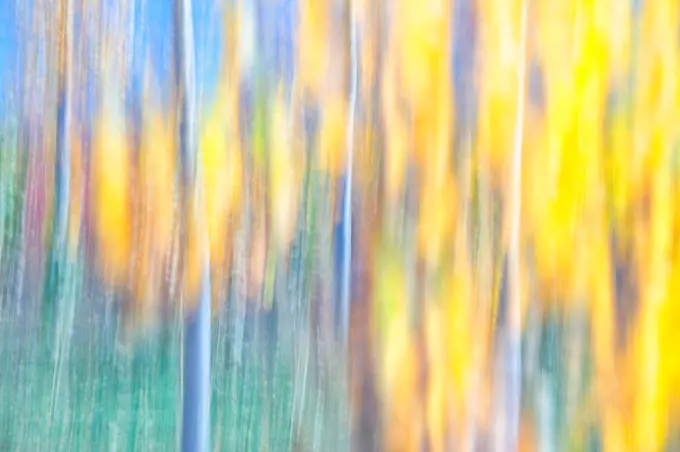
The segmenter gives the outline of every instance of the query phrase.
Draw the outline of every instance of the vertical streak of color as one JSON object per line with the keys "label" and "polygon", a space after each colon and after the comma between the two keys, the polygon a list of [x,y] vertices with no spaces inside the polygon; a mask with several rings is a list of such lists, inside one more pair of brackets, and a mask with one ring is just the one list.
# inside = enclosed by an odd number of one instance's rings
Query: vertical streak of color
{"label": "vertical streak of color", "polygon": [[59,135],[58,140],[57,155],[55,211],[57,215],[54,235],[57,253],[61,253],[65,247],[68,216],[70,169],[70,154],[69,149],[72,130],[72,106],[71,91],[73,80],[73,0],[65,0],[66,3],[62,25],[63,29],[59,32],[63,34],[64,56],[60,70],[63,71],[60,93],[57,131]]}
{"label": "vertical streak of color", "polygon": [[507,443],[503,446],[508,450],[517,450],[518,444],[519,420],[521,405],[521,365],[522,361],[521,350],[521,323],[520,252],[520,231],[522,159],[523,135],[525,102],[527,27],[527,16],[528,0],[524,0],[522,6],[521,19],[519,59],[518,67],[517,106],[512,167],[510,211],[511,218],[510,231],[508,278],[510,302],[509,309],[508,342],[508,367],[507,410]]}
{"label": "vertical streak of color", "polygon": [[345,181],[343,207],[343,255],[341,300],[342,304],[342,339],[346,344],[348,337],[350,306],[351,263],[352,241],[352,203],[353,163],[355,114],[357,101],[358,58],[357,53],[357,32],[354,18],[355,12],[354,0],[349,0],[350,47],[350,96],[348,108],[348,114],[346,142],[347,150],[347,165]]}
{"label": "vertical streak of color", "polygon": [[[210,288],[209,271],[205,263],[207,254],[204,248],[200,293],[196,310],[190,313],[186,321],[184,338],[183,371],[182,452],[205,452],[209,451],[210,433],[210,315]],[[196,156],[195,66],[191,0],[177,0],[175,12],[176,34],[178,40],[175,44],[180,81],[181,104],[181,124],[180,139],[185,172],[183,179],[185,190],[198,187],[195,168]]]}

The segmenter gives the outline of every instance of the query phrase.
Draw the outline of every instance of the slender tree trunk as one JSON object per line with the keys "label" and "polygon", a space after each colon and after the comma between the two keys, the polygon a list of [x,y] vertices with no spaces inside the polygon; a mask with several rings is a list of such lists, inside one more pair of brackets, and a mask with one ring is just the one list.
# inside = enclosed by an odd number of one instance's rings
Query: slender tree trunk
{"label": "slender tree trunk", "polygon": [[[207,452],[210,447],[210,401],[211,305],[210,270],[207,237],[202,233],[203,241],[200,245],[202,254],[202,266],[201,287],[198,295],[199,299],[194,312],[188,313],[184,334],[182,398],[183,402],[182,435],[181,445],[183,452]],[[177,0],[175,12],[176,41],[175,46],[180,106],[180,146],[181,158],[184,170],[183,179],[183,192],[185,197],[194,196],[200,203],[189,203],[194,206],[198,205],[198,211],[186,212],[190,215],[198,215],[199,224],[203,230],[205,226],[205,215],[200,187],[201,174],[200,159],[196,159],[196,125],[194,41],[192,18],[192,0]]]}

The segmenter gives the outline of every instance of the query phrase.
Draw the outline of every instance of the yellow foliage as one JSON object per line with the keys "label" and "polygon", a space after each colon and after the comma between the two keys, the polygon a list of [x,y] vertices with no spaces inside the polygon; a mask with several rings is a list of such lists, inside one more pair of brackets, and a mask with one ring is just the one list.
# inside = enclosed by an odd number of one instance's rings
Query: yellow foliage
{"label": "yellow foliage", "polygon": [[452,270],[451,274],[445,281],[441,295],[443,314],[441,318],[444,344],[446,373],[460,416],[465,405],[466,398],[471,387],[471,371],[480,364],[478,360],[483,352],[480,348],[482,342],[474,340],[475,331],[473,322],[471,278],[467,266],[464,262],[459,262]]}
{"label": "yellow foliage", "polygon": [[373,288],[373,306],[376,312],[372,317],[372,331],[377,341],[378,357],[377,375],[384,414],[383,420],[386,431],[390,432],[387,438],[387,450],[402,451],[418,450],[420,435],[419,429],[423,427],[423,403],[420,398],[419,383],[419,362],[414,333],[410,325],[407,288],[402,258],[395,248],[382,244],[378,250],[375,262],[376,282]]}
{"label": "yellow foliage", "polygon": [[421,403],[418,394],[418,358],[412,333],[405,318],[401,317],[390,324],[383,343],[383,363],[381,372],[383,376],[383,399],[385,403],[385,425],[390,433],[387,438],[387,450],[394,451],[418,451],[420,444]]}
{"label": "yellow foliage", "polygon": [[[490,397],[486,387],[473,381],[484,378],[489,354],[488,313],[475,310],[475,301],[488,293],[475,291],[507,247],[505,226],[498,247],[483,230],[482,250],[472,249],[478,268],[472,269],[467,247],[478,231],[456,231],[460,217],[467,226],[496,217],[488,199],[497,198],[504,227],[510,215],[508,181],[516,128],[524,125],[522,180],[520,267],[522,316],[527,310],[532,276],[537,279],[537,299],[565,300],[564,310],[579,308],[590,315],[590,345],[595,364],[595,399],[602,405],[600,423],[606,450],[662,450],[680,411],[680,269],[680,183],[675,164],[680,126],[680,53],[678,42],[680,3],[674,0],[646,1],[638,17],[629,1],[603,0],[537,1],[529,9],[529,61],[534,57],[543,78],[544,103],[527,107],[527,118],[517,118],[519,77],[523,72],[521,16],[526,0],[477,0],[477,118],[469,182],[465,168],[454,168],[454,155],[466,164],[467,154],[453,151],[455,117],[451,68],[451,2],[446,0],[397,0],[393,6],[358,4],[362,39],[359,71],[363,108],[375,99],[368,89],[380,73],[381,119],[370,110],[356,135],[366,140],[356,161],[359,199],[376,186],[369,178],[383,172],[388,218],[396,218],[410,165],[416,170],[418,209],[415,236],[418,260],[426,270],[410,280],[404,257],[394,250],[377,250],[372,298],[377,314],[372,320],[380,351],[377,361],[377,377],[382,398],[388,450],[419,450],[425,428],[433,450],[445,450],[448,424],[469,418],[470,393],[481,386],[477,401]],[[261,290],[271,264],[288,251],[297,223],[305,155],[297,146],[292,117],[295,112],[278,89],[264,125],[258,109],[254,172],[247,181],[238,129],[239,17],[226,38],[228,50],[218,104],[201,129],[199,147],[201,206],[188,191],[184,284],[191,307],[204,271],[217,280],[230,258],[232,221],[239,211],[244,184],[251,184],[250,197],[253,215],[247,268],[250,295]],[[147,301],[159,293],[160,271],[171,249],[179,214],[173,204],[176,170],[174,131],[159,114],[145,118],[138,166],[132,164],[127,132],[119,114],[109,108],[96,121],[92,162],[95,225],[100,271],[111,282],[122,286],[131,275],[138,300]],[[294,101],[320,108],[320,129],[315,141],[314,169],[334,178],[346,169],[347,102],[344,94],[333,92],[335,56],[333,52],[334,5],[327,0],[303,0],[300,9],[297,86],[292,87]],[[633,269],[628,276],[639,291],[636,316],[622,361],[618,355],[614,256]],[[69,244],[72,253],[78,242],[82,200],[81,150],[73,144]],[[413,331],[408,307],[414,278],[424,315],[424,331]],[[371,30],[373,13],[390,19],[385,56],[378,59],[378,33]],[[522,420],[523,450],[534,450],[538,433]],[[380,123],[385,132],[380,149],[372,150],[373,123]],[[376,197],[363,204],[361,216],[371,219],[378,213]],[[203,268],[204,241],[208,240],[209,268]],[[631,60],[632,38],[639,39],[636,61]],[[428,366],[427,382],[420,381],[421,366]],[[374,229],[400,230],[378,222]],[[260,153],[266,135],[270,148]],[[133,268],[129,256],[139,256]]]}
{"label": "yellow foliage", "polygon": [[121,116],[117,116],[106,110],[102,116],[97,119],[92,160],[92,174],[94,197],[95,232],[97,237],[99,262],[104,278],[115,284],[126,283],[131,246],[130,167],[130,159],[128,137]]}
{"label": "yellow foliage", "polygon": [[608,160],[609,168],[609,191],[613,208],[613,220],[617,227],[619,239],[625,250],[631,245],[632,235],[632,230],[627,220],[630,219],[633,194],[640,195],[642,191],[640,185],[635,185],[632,176],[633,171],[631,142],[630,123],[624,111],[620,110],[614,113],[610,129],[610,156]]}
{"label": "yellow foliage", "polygon": [[452,168],[453,121],[452,90],[448,82],[449,78],[446,74],[434,78],[431,95],[435,98],[426,108],[415,112],[413,129],[415,157],[419,167],[419,177],[422,185],[427,184],[440,185],[444,183],[448,173]]}
{"label": "yellow foliage", "polygon": [[327,44],[329,26],[328,7],[327,0],[304,0],[299,6],[300,15],[299,20],[299,38],[298,59],[300,83],[302,87],[309,90],[313,95],[317,95],[323,88],[329,62],[329,50]]}
{"label": "yellow foliage", "polygon": [[[633,408],[633,434],[635,450],[657,451],[661,449],[667,433],[667,426],[668,400],[667,387],[659,380],[662,376],[660,365],[662,358],[660,353],[659,322],[658,306],[647,306],[640,315],[640,328],[637,333],[634,344],[636,368],[635,383],[635,394]],[[665,297],[662,292],[648,300],[648,303],[658,305],[664,301],[658,297]]]}
{"label": "yellow foliage", "polygon": [[577,16],[579,3],[576,1],[550,2],[540,2],[536,4],[536,27],[538,38],[535,43],[536,53],[544,72],[548,87],[552,88],[560,79],[570,75],[569,67],[572,60],[572,51],[574,36],[574,24]]}
{"label": "yellow foliage", "polygon": [[273,107],[271,122],[272,137],[270,145],[269,180],[270,217],[272,228],[272,235],[276,246],[279,251],[285,251],[292,240],[298,216],[298,208],[301,189],[302,159],[301,153],[294,147],[288,120],[289,116],[285,109],[282,93],[281,91]]}
{"label": "yellow foliage", "polygon": [[639,312],[631,353],[635,364],[633,376],[634,397],[633,407],[634,439],[637,450],[662,450],[668,431],[671,399],[674,343],[668,340],[668,329],[664,326],[665,320],[673,316],[675,286],[670,260],[672,254],[674,203],[672,197],[670,170],[666,167],[657,172],[654,177],[651,195],[651,214],[648,234],[649,240],[642,243],[641,266],[638,271],[642,289]]}
{"label": "yellow foliage", "polygon": [[[673,265],[671,276],[669,283],[668,303],[663,306],[660,315],[660,322],[659,329],[662,360],[660,364],[660,373],[663,380],[661,384],[668,388],[669,406],[670,412],[669,417],[673,418],[670,414],[675,413],[680,409],[680,330],[677,323],[680,322],[680,305],[678,302],[680,295],[680,263],[676,260]],[[680,425],[676,422],[671,426],[676,428]]]}
{"label": "yellow foliage", "polygon": [[631,44],[632,38],[631,34],[632,26],[632,5],[630,2],[608,1],[610,19],[607,25],[608,43],[608,47],[610,50],[610,62],[612,70],[612,74],[615,79],[621,79],[630,66]]}
{"label": "yellow foliage", "polygon": [[515,0],[505,1],[490,0],[482,2],[489,15],[488,20],[482,21],[480,33],[481,59],[480,86],[480,99],[478,125],[478,144],[480,154],[486,158],[491,168],[495,183],[503,187],[513,150],[513,138],[517,125],[518,79],[522,70],[521,51],[521,1]]}
{"label": "yellow foliage", "polygon": [[396,36],[394,44],[398,50],[398,66],[402,77],[400,85],[406,99],[416,105],[416,109],[425,108],[432,100],[432,81],[441,73],[448,70],[450,38],[449,34],[450,2],[442,0],[401,0],[398,5],[395,29]]}
{"label": "yellow foliage", "polygon": [[443,332],[446,326],[442,325],[442,318],[441,309],[430,303],[425,306],[425,320],[428,374],[427,386],[428,390],[426,403],[427,407],[427,426],[432,450],[443,451],[445,443],[444,438],[446,428],[448,391],[448,376],[446,372],[445,350],[446,344]]}
{"label": "yellow foliage", "polygon": [[[547,97],[545,139],[547,156],[541,157],[539,148],[531,157],[538,160],[528,164],[535,165],[529,172],[529,176],[537,179],[531,183],[533,193],[527,200],[531,214],[530,230],[535,232],[535,249],[536,267],[545,288],[567,298],[577,295],[574,291],[582,288],[582,277],[575,272],[576,268],[586,268],[579,263],[586,254],[583,244],[589,234],[593,220],[589,214],[604,209],[601,182],[604,168],[601,156],[603,147],[602,129],[606,97],[605,78],[608,74],[606,38],[602,29],[602,11],[588,2],[577,3],[575,11],[565,5],[552,10],[546,4],[539,14],[544,14],[547,23],[541,24],[540,33],[557,48],[570,48],[570,58],[560,57],[568,62],[554,60],[548,49],[540,50],[546,65]],[[619,138],[615,146],[624,147]]]}
{"label": "yellow foliage", "polygon": [[175,185],[175,164],[177,153],[174,141],[174,130],[157,111],[145,116],[142,133],[136,181],[138,202],[135,214],[136,253],[139,257],[134,273],[136,315],[144,322],[152,321],[158,313],[157,307],[161,297],[159,290],[163,280],[163,269],[171,249],[176,216],[174,203]]}
{"label": "yellow foliage", "polygon": [[338,98],[329,100],[323,107],[322,112],[321,127],[319,139],[319,169],[332,175],[336,176],[345,171],[346,165],[346,151],[347,103],[342,99]]}
{"label": "yellow foliage", "polygon": [[229,123],[236,118],[223,118],[218,107],[205,123],[201,132],[199,154],[202,176],[200,180],[204,212],[199,211],[191,192],[187,193],[189,201],[185,215],[188,215],[187,240],[185,262],[185,291],[190,301],[198,293],[202,269],[202,231],[206,231],[211,275],[215,268],[220,268],[228,258],[230,222],[231,218],[238,212],[242,198],[243,170],[242,156],[237,134],[231,132],[236,127]]}
{"label": "yellow foliage", "polygon": [[496,176],[493,181],[498,184],[507,179],[504,175],[509,171],[513,145],[512,147],[516,124],[517,99],[514,87],[507,87],[502,91],[491,88],[483,90],[480,96],[480,110],[479,125],[479,152],[487,158],[492,174]]}
{"label": "yellow foliage", "polygon": [[176,161],[177,153],[174,137],[174,129],[158,114],[153,114],[149,120],[145,123],[142,135],[138,172],[139,194],[141,198],[143,218],[140,220],[144,228],[148,230],[149,236],[154,241],[153,252],[163,255],[169,251],[172,240],[172,232],[174,224],[174,211],[173,198],[175,191]]}
{"label": "yellow foliage", "polygon": [[451,249],[456,218],[456,198],[455,185],[452,174],[448,171],[442,183],[438,184],[425,182],[420,199],[420,209],[418,223],[418,248],[421,255],[430,262],[436,263],[445,252]]}
{"label": "yellow foliage", "polygon": [[395,70],[391,63],[386,63],[382,77],[382,115],[384,128],[390,132],[385,135],[386,152],[384,152],[384,165],[386,176],[386,185],[387,197],[390,202],[395,202],[398,198],[403,185],[410,154],[409,143],[409,133],[407,125],[398,108],[398,102]]}
{"label": "yellow foliage", "polygon": [[[241,151],[238,138],[235,134],[231,133],[218,116],[209,119],[201,136],[200,156],[201,162],[203,196],[209,241],[210,253],[210,260],[216,264],[223,262],[227,236],[228,220],[238,207],[241,199],[243,166]],[[229,121],[235,121],[235,118],[228,118]]]}

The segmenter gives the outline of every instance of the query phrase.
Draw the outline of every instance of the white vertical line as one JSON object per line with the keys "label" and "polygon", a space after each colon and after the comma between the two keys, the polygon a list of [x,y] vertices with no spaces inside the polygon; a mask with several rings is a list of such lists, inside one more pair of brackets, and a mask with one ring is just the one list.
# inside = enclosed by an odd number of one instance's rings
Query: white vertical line
{"label": "white vertical line", "polygon": [[347,343],[348,337],[350,302],[350,282],[352,239],[352,212],[351,208],[353,173],[353,153],[355,117],[357,98],[358,61],[357,52],[357,32],[355,20],[355,0],[349,0],[350,42],[350,99],[349,99],[346,143],[347,155],[347,165],[345,181],[345,193],[343,205],[343,245],[342,280],[341,300],[342,304],[342,329],[343,341]]}
{"label": "white vertical line", "polygon": [[521,403],[521,328],[520,247],[519,242],[520,236],[522,159],[523,133],[525,109],[527,25],[527,18],[528,0],[523,0],[521,16],[521,30],[518,69],[517,94],[517,109],[513,148],[512,176],[511,180],[510,227],[508,266],[509,292],[509,320],[508,331],[509,369],[507,393],[508,400],[507,427],[507,450],[516,450],[518,443],[519,419]]}

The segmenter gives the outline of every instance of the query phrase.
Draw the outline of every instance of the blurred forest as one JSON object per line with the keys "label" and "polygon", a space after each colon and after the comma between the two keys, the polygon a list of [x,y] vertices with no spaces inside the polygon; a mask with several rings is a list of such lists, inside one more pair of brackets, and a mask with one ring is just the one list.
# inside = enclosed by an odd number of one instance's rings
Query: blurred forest
{"label": "blurred forest", "polygon": [[[178,450],[181,444],[182,385],[187,373],[184,325],[209,286],[211,325],[210,448],[227,451],[680,451],[680,14],[679,0],[192,0],[193,43],[178,29],[177,0],[6,0],[0,13],[0,363],[0,451]],[[193,60],[196,80],[179,72]],[[194,139],[195,155],[182,148]]]}

